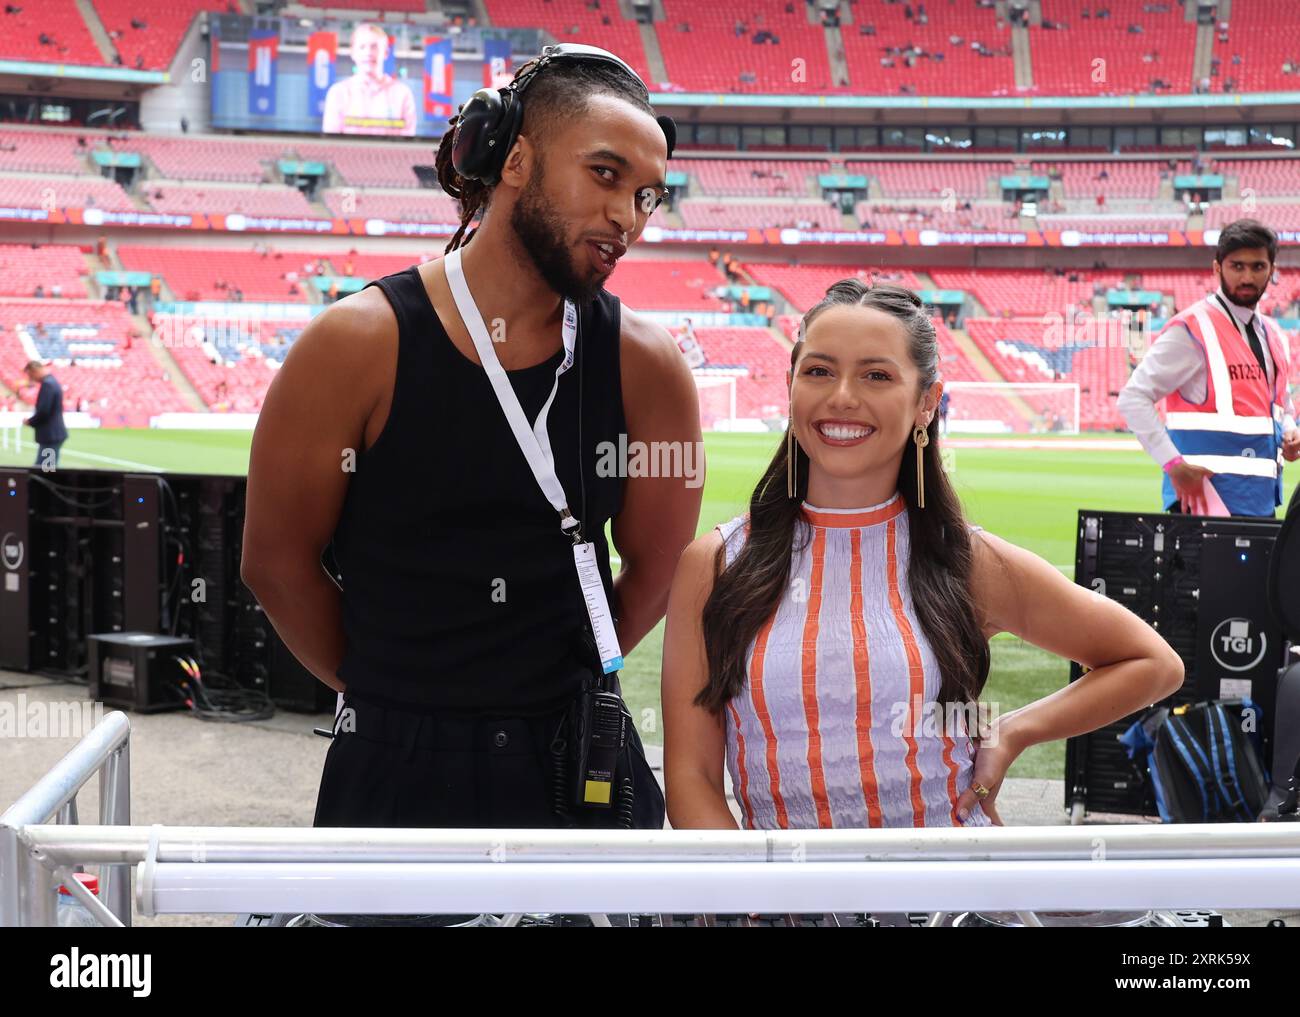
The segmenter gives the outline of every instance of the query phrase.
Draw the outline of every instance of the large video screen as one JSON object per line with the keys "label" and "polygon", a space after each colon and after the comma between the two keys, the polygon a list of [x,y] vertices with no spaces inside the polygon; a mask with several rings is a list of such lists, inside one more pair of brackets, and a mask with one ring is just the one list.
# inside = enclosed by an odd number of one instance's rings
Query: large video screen
{"label": "large video screen", "polygon": [[427,24],[394,23],[330,17],[287,18],[222,15],[211,19],[210,48],[212,123],[218,128],[333,134],[405,137],[437,137],[444,133],[448,119],[476,88],[507,83],[512,75],[511,52],[540,44],[536,32],[501,31],[495,33],[432,21]]}

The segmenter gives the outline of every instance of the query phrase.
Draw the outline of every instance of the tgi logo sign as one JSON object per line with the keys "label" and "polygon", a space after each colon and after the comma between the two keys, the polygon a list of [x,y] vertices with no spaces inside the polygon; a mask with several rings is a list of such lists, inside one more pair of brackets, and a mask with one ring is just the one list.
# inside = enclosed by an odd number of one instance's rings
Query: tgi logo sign
{"label": "tgi logo sign", "polygon": [[1227,671],[1244,672],[1254,669],[1263,658],[1267,649],[1267,638],[1265,632],[1252,630],[1252,624],[1249,620],[1240,618],[1226,618],[1214,628],[1210,638],[1210,650],[1215,661]]}

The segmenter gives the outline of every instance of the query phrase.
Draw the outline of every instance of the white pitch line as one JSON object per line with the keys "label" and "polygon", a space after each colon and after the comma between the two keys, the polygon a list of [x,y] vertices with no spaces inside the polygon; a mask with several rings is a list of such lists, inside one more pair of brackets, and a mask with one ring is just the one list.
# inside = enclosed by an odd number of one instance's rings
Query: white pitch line
{"label": "white pitch line", "polygon": [[[60,458],[75,457],[150,471],[151,472],[164,472],[164,468],[148,464],[76,450],[60,450]],[[33,450],[37,446],[33,445]]]}

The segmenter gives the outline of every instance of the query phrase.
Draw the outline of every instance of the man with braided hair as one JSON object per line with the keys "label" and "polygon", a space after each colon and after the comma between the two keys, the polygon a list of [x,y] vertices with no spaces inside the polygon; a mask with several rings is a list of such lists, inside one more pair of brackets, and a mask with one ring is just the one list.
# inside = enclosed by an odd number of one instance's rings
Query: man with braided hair
{"label": "man with braided hair", "polygon": [[[593,555],[614,622],[618,647],[629,652],[662,619],[677,557],[696,531],[703,479],[672,471],[602,468],[608,449],[669,448],[700,460],[701,437],[694,381],[669,331],[628,310],[602,288],[664,195],[669,131],[657,123],[643,83],[613,65],[569,59],[521,66],[516,82],[531,69],[522,121],[490,180],[462,178],[452,153],[464,122],[454,117],[436,158],[442,187],[461,202],[462,222],[444,257],[386,277],[324,309],[295,342],[266,397],[251,450],[242,573],[288,647],[324,683],[344,693],[322,779],[315,821],[318,826],[556,826],[571,821],[556,814],[552,766],[565,711],[592,672],[588,603],[575,573],[575,542],[565,535],[484,367],[457,283],[465,284],[528,425],[549,439],[555,477]],[[659,797],[635,732],[638,806]],[[616,579],[610,571],[606,522],[622,563]],[[637,826],[662,823],[662,797],[655,812]],[[334,554],[330,576],[320,562],[327,544]]]}

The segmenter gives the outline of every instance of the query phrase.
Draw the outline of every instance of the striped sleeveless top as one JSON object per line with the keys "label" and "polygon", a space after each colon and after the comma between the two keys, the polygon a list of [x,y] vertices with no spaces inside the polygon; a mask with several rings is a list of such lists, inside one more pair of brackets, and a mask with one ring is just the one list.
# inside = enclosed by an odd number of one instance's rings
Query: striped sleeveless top
{"label": "striped sleeveless top", "polygon": [[[803,518],[811,529],[811,540],[793,557],[786,593],[747,651],[746,686],[726,707],[726,762],[747,829],[987,826],[993,823],[977,803],[963,825],[956,815],[956,799],[972,782],[974,753],[963,711],[953,711],[954,723],[936,703],[940,685],[939,665],[915,615],[908,581],[909,519],[901,494],[866,509],[820,509],[803,502]],[[728,566],[748,538],[748,516],[739,516],[716,527],[724,539]]]}

